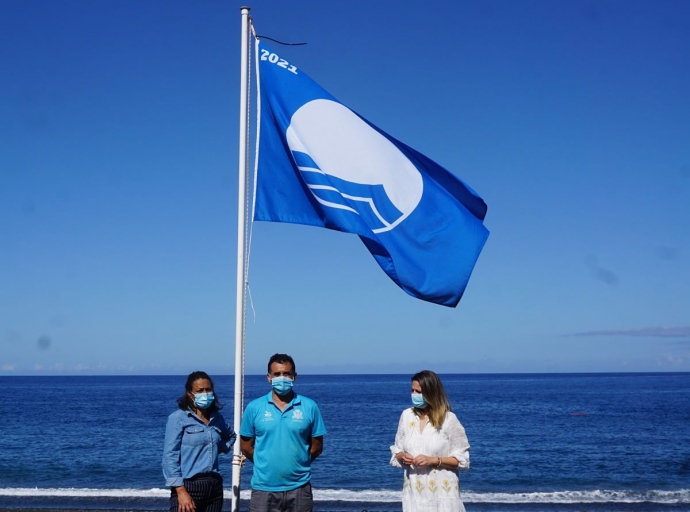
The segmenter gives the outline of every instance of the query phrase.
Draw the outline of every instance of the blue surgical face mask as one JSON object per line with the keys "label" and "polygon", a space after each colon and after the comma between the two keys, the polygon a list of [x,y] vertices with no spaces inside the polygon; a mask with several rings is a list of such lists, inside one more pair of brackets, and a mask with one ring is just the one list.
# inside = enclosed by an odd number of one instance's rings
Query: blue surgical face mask
{"label": "blue surgical face mask", "polygon": [[273,390],[279,395],[284,395],[289,393],[293,386],[293,380],[290,378],[281,376],[272,378],[271,383]]}
{"label": "blue surgical face mask", "polygon": [[194,402],[196,406],[200,409],[207,409],[213,402],[215,398],[213,392],[206,393],[202,393],[194,394]]}
{"label": "blue surgical face mask", "polygon": [[412,393],[411,396],[412,403],[415,408],[424,408],[427,404],[422,394]]}

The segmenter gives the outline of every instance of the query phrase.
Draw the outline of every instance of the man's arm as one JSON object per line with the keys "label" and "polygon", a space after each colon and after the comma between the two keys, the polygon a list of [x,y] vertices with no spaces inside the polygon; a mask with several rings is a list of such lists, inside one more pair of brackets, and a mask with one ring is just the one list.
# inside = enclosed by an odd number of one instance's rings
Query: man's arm
{"label": "man's arm", "polygon": [[[251,437],[240,436],[240,446],[242,454],[247,458],[253,463],[254,450],[255,442],[255,438]],[[316,457],[312,457],[312,459]]]}
{"label": "man's arm", "polygon": [[316,437],[312,437],[310,447],[309,453],[310,452],[311,461],[313,461],[322,453],[323,449],[323,436]]}

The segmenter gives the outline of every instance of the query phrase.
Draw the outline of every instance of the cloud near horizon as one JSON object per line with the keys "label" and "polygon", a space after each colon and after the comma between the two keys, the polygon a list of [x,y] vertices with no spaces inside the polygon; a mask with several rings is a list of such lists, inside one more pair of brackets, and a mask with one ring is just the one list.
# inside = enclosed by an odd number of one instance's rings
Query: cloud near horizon
{"label": "cloud near horizon", "polygon": [[679,338],[690,338],[690,326],[682,326],[680,327],[649,327],[637,328],[587,331],[572,334],[571,336],[620,336],[643,337]]}

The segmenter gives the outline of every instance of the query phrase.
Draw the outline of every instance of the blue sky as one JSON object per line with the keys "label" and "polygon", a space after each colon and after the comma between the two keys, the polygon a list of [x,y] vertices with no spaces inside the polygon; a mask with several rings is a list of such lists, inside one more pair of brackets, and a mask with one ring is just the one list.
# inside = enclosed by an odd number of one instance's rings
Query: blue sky
{"label": "blue sky", "polygon": [[[455,310],[413,299],[388,280],[356,236],[296,225],[255,223],[249,281],[254,309],[247,321],[246,372],[263,373],[268,356],[277,351],[293,354],[302,373],[407,373],[427,368],[442,372],[690,371],[690,49],[690,4],[683,0],[525,1],[275,0],[249,4],[258,34],[308,45],[297,47],[270,45],[345,104],[393,136],[429,156],[471,185],[489,205],[485,224],[492,231],[461,302]],[[239,1],[2,1],[0,11],[0,375],[35,374],[185,373],[198,369],[231,374],[234,363],[235,257],[239,105],[240,5]]]}

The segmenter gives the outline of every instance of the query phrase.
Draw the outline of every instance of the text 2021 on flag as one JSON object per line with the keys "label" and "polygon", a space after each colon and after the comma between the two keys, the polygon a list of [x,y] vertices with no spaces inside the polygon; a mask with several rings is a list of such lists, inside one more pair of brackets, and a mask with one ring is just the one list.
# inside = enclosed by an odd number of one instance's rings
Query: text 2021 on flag
{"label": "text 2021 on flag", "polygon": [[456,306],[463,294],[472,271],[489,233],[482,222],[486,213],[486,204],[473,190],[452,174],[428,158],[382,131],[346,107],[297,68],[257,41],[261,109],[255,216],[257,220],[306,224],[357,234],[388,276],[405,291],[414,297],[452,307]]}

